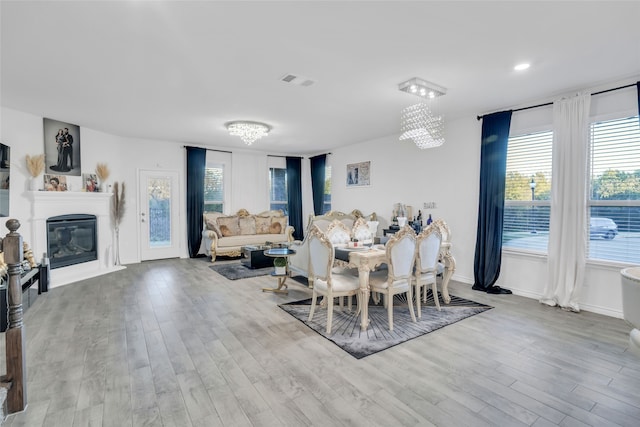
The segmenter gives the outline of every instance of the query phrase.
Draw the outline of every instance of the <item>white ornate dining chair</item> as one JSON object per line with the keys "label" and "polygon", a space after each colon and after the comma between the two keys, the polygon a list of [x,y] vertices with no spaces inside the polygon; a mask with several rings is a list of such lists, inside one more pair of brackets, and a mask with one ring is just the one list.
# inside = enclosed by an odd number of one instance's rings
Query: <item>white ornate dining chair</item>
{"label": "white ornate dining chair", "polygon": [[313,281],[313,288],[312,301],[308,321],[312,320],[315,312],[318,294],[325,297],[327,312],[327,325],[326,330],[327,334],[331,334],[333,315],[334,298],[348,296],[348,308],[351,309],[351,300],[353,295],[358,295],[359,289],[359,281],[357,276],[346,274],[333,273],[332,269],[334,258],[334,247],[331,243],[328,238],[317,226],[313,226],[310,231],[308,238],[309,242],[309,279]]}
{"label": "white ornate dining chair", "polygon": [[370,227],[366,219],[362,218],[358,218],[355,222],[352,230],[351,237],[362,243],[366,243],[373,244],[373,235]]}
{"label": "white ornate dining chair", "polygon": [[336,247],[346,247],[351,239],[351,230],[342,222],[338,220],[333,220],[327,228],[325,233],[331,244]]}
{"label": "white ornate dining chair", "polygon": [[437,228],[441,236],[441,253],[438,260],[438,275],[442,275],[444,270],[443,258],[444,252],[448,250],[451,245],[450,241],[451,235],[450,229],[448,225],[444,220],[440,219],[436,219],[429,225]]}
{"label": "white ornate dining chair", "polygon": [[439,257],[442,237],[438,227],[432,224],[424,229],[417,237],[416,250],[415,289],[417,312],[418,318],[421,318],[421,290],[424,285],[424,301],[426,302],[427,287],[431,283],[433,297],[438,311],[441,311],[437,288],[438,261]]}
{"label": "white ornate dining chair", "polygon": [[413,323],[416,319],[413,307],[412,286],[416,252],[416,236],[414,231],[410,226],[406,225],[391,237],[386,245],[386,253],[388,270],[382,270],[370,273],[369,280],[371,291],[382,294],[385,307],[387,308],[388,316],[389,330],[393,331],[393,298],[395,294],[407,293],[407,303]]}

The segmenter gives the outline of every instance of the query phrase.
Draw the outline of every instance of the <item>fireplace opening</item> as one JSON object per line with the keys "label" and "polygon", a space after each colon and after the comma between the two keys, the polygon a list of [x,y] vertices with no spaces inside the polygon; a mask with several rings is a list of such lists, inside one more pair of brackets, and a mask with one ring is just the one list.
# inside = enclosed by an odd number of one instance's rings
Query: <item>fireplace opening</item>
{"label": "fireplace opening", "polygon": [[47,219],[47,252],[49,257],[51,269],[97,260],[96,215],[75,214],[58,216]]}

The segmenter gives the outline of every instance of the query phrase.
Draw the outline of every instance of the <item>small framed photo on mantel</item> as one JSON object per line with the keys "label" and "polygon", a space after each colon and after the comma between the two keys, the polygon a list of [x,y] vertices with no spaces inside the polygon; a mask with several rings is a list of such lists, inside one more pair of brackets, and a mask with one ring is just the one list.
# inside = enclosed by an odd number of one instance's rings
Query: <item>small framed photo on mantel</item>
{"label": "small framed photo on mantel", "polygon": [[63,175],[58,175],[44,174],[44,187],[45,191],[67,191],[67,177]]}
{"label": "small framed photo on mantel", "polygon": [[370,161],[366,161],[358,163],[347,164],[346,177],[346,184],[347,188],[351,187],[355,187],[370,186]]}

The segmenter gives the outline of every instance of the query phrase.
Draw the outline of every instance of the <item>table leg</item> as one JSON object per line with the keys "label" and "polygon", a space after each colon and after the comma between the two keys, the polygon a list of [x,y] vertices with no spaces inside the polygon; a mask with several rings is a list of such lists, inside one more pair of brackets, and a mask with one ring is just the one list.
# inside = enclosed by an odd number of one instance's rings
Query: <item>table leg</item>
{"label": "table leg", "polygon": [[262,291],[265,292],[284,293],[288,293],[288,287],[285,283],[286,280],[288,276],[288,274],[283,276],[282,275],[278,276],[277,275],[278,285],[276,288],[263,288]]}
{"label": "table leg", "polygon": [[456,265],[455,260],[451,254],[447,253],[444,258],[445,269],[443,273],[442,289],[442,293],[443,299],[446,304],[450,304],[451,298],[448,292],[448,288],[449,282],[455,270]]}
{"label": "table leg", "polygon": [[359,273],[359,280],[360,288],[358,304],[358,310],[360,311],[361,321],[361,330],[364,331],[368,328],[369,323],[368,310],[368,305],[370,293],[369,286],[369,275],[370,271],[369,267],[365,265],[361,265],[358,269]]}

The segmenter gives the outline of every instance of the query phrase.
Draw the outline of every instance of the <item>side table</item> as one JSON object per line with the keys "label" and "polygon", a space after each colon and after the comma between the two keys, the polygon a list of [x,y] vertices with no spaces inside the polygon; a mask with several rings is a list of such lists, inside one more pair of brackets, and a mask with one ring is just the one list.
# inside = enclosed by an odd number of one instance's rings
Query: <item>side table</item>
{"label": "side table", "polygon": [[264,251],[264,255],[269,257],[276,258],[285,258],[286,262],[285,273],[283,274],[276,274],[275,271],[271,274],[273,277],[277,277],[278,282],[278,286],[275,288],[263,288],[262,291],[264,292],[287,293],[288,291],[285,282],[290,273],[289,266],[289,256],[295,255],[296,251],[288,248],[272,248]]}

